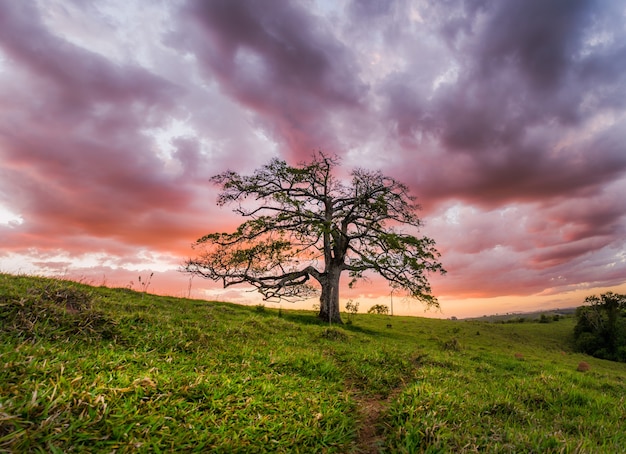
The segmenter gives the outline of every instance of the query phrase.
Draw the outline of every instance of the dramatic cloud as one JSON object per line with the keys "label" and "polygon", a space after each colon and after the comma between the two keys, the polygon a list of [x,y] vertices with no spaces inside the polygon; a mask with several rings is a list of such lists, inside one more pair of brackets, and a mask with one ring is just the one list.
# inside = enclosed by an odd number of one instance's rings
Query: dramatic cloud
{"label": "dramatic cloud", "polygon": [[218,80],[223,90],[256,114],[257,119],[268,132],[273,140],[282,145],[283,152],[307,154],[321,146],[336,148],[338,142],[331,124],[333,117],[343,112],[363,108],[360,101],[366,89],[358,76],[358,68],[347,46],[334,38],[334,31],[320,19],[309,13],[305,7],[294,2],[283,4],[278,8],[273,2],[265,0],[252,2],[231,1],[189,2],[183,7],[179,19],[179,30],[171,35],[172,46],[192,53],[197,59],[205,77]]}
{"label": "dramatic cloud", "polygon": [[[425,232],[437,240],[448,275],[433,282],[444,306],[475,302],[480,313],[550,304],[579,304],[581,290],[622,289],[626,286],[626,21],[626,7],[618,2],[584,0],[470,1],[295,0],[278,5],[272,0],[181,0],[170,2],[55,0],[25,2],[0,0],[0,269],[70,274],[127,285],[138,273],[157,272],[155,290],[177,294],[188,292],[188,278],[175,272],[197,237],[211,231],[231,229],[238,218],[215,206],[215,192],[207,178],[228,168],[248,173],[276,155],[296,164],[318,148],[340,155],[346,168],[356,166],[379,169],[409,184],[424,208]],[[376,280],[349,294],[371,300],[389,291]],[[193,283],[206,297],[228,295],[207,283]],[[491,310],[483,299],[494,298]]]}

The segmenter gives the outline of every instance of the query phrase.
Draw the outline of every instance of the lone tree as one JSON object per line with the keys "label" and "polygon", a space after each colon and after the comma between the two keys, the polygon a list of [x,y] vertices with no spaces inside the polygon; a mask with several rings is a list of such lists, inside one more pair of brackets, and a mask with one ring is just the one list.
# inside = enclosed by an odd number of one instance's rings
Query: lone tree
{"label": "lone tree", "polygon": [[352,171],[350,185],[341,181],[333,174],[339,159],[318,151],[309,162],[292,167],[282,160],[276,158],[247,177],[230,170],[212,177],[211,181],[221,187],[217,205],[235,204],[234,211],[247,219],[232,233],[210,233],[197,240],[193,247],[200,253],[185,263],[184,271],[216,281],[221,281],[224,287],[245,283],[256,287],[265,299],[284,298],[288,300],[309,297],[315,289],[311,284],[311,278],[321,286],[319,318],[341,324],[339,305],[340,275],[346,270],[351,278],[350,286],[370,272],[378,273],[395,288],[400,288],[429,306],[439,307],[437,300],[433,295],[426,275],[431,272],[444,273],[433,239],[413,236],[422,223],[415,213],[419,208],[405,185],[378,172],[356,169]]}

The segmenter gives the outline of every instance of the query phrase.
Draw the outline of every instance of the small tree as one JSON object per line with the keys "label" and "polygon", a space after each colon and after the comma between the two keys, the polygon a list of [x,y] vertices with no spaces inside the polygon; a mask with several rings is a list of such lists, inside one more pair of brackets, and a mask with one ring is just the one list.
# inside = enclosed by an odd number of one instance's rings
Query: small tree
{"label": "small tree", "polygon": [[355,317],[358,312],[360,302],[356,301],[356,302],[351,299],[346,303],[346,304],[345,308],[348,314],[348,323],[351,323],[353,318]]}
{"label": "small tree", "polygon": [[223,283],[224,287],[244,283],[255,286],[265,299],[309,297],[313,289],[310,284],[311,278],[321,286],[319,318],[341,324],[339,301],[339,284],[342,273],[346,270],[352,279],[350,286],[370,272],[379,274],[395,287],[400,287],[429,306],[438,306],[426,276],[432,272],[444,273],[433,239],[413,236],[422,224],[416,213],[418,209],[406,186],[380,172],[358,169],[352,170],[350,184],[340,181],[333,172],[339,160],[320,152],[315,154],[311,162],[292,167],[282,160],[276,158],[247,177],[229,170],[210,179],[222,188],[217,205],[235,204],[234,211],[248,219],[232,233],[211,233],[197,240],[194,246],[199,252],[198,256],[185,262],[185,271]]}
{"label": "small tree", "polygon": [[574,330],[576,346],[581,351],[601,358],[620,361],[626,361],[626,295],[617,294],[612,292],[608,292],[599,296],[595,295],[585,298],[586,305],[578,308],[576,312],[577,323]]}

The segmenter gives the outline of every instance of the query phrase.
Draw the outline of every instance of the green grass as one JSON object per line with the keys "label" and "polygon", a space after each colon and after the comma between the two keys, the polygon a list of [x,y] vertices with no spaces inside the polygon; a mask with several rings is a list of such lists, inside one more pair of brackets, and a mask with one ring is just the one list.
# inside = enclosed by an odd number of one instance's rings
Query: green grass
{"label": "green grass", "polygon": [[[573,318],[551,323],[500,324],[358,314],[353,324],[340,327],[319,323],[312,312],[266,309],[150,295],[123,289],[96,288],[64,281],[0,274],[0,452],[410,452],[623,452],[626,438],[622,425],[626,414],[626,366],[571,352]],[[576,371],[580,360],[591,365],[588,372]]]}

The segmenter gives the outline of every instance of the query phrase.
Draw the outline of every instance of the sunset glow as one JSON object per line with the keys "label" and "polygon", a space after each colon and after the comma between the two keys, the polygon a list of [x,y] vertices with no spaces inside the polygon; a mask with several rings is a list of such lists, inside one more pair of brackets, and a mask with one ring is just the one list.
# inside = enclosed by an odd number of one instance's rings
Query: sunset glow
{"label": "sunset glow", "polygon": [[[390,294],[387,284],[375,278],[348,290],[346,277],[342,298],[360,301],[362,310],[372,304],[394,302],[394,313],[436,317],[467,316],[569,307],[581,304],[585,296],[610,290],[626,294],[626,7],[622,2],[571,1],[473,2],[342,0],[140,1],[0,0],[0,271],[61,276],[99,285],[137,288],[153,272],[148,292],[257,304],[260,299],[246,287],[225,288],[178,272],[196,239],[207,233],[232,230],[242,219],[215,204],[217,193],[208,178],[229,169],[248,174],[277,155],[292,164],[308,160],[315,149],[339,155],[344,169],[359,167],[379,170],[407,184],[422,206],[423,234],[436,240],[447,275],[432,277],[433,292],[440,300],[441,312],[424,312],[423,305]],[[297,305],[282,303],[283,307],[312,307],[314,299]]]}

